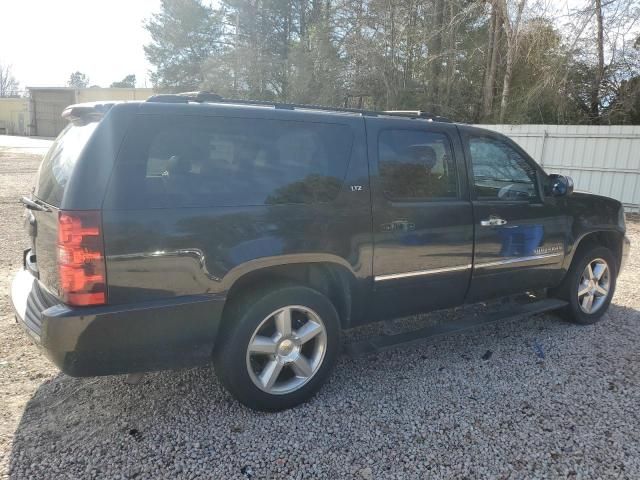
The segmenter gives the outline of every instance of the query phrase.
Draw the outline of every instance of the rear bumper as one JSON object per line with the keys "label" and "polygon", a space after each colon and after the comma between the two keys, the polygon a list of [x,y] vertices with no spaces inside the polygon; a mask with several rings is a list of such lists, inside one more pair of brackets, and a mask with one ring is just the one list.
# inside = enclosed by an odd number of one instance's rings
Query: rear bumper
{"label": "rear bumper", "polygon": [[70,376],[91,376],[150,371],[199,365],[210,361],[225,299],[221,296],[209,295],[189,296],[135,304],[75,308],[60,304],[56,297],[47,292],[30,272],[23,270],[16,275],[11,285],[11,297],[17,319],[34,341],[61,370]]}

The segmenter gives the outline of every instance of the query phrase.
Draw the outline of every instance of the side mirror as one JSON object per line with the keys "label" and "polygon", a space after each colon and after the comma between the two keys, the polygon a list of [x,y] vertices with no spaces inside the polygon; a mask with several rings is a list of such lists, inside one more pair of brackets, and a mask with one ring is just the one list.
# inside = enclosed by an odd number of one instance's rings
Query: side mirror
{"label": "side mirror", "polygon": [[549,174],[549,183],[550,191],[551,195],[556,197],[567,196],[572,194],[574,189],[574,183],[571,177],[561,175],[557,174]]}

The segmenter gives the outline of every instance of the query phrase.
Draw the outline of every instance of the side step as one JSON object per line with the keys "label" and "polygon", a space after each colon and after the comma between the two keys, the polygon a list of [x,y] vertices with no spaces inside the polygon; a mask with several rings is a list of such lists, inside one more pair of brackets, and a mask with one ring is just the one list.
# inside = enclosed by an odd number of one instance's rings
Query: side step
{"label": "side step", "polygon": [[537,300],[522,304],[511,302],[505,307],[492,311],[488,311],[479,315],[466,315],[423,328],[391,335],[380,335],[367,338],[344,345],[344,350],[346,354],[355,355],[369,353],[374,353],[401,345],[406,345],[416,343],[434,337],[461,331],[487,324],[529,316],[555,310],[566,306],[567,302],[562,300],[547,298],[548,299]]}

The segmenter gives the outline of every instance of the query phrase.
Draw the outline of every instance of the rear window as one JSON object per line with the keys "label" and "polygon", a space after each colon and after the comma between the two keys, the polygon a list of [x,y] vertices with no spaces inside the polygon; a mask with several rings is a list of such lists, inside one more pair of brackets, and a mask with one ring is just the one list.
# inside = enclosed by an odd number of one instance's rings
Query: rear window
{"label": "rear window", "polygon": [[35,195],[42,201],[55,206],[60,206],[66,186],[76,163],[83,149],[97,126],[99,122],[93,122],[83,125],[77,125],[69,124],[56,139],[48,151],[40,166],[37,177]]}
{"label": "rear window", "polygon": [[138,205],[162,207],[209,206],[236,206],[286,204],[306,204],[332,201],[340,191],[346,171],[351,150],[352,134],[347,125],[273,120],[212,117],[174,117],[140,116],[135,127],[125,142],[111,185],[109,207],[134,208]]}

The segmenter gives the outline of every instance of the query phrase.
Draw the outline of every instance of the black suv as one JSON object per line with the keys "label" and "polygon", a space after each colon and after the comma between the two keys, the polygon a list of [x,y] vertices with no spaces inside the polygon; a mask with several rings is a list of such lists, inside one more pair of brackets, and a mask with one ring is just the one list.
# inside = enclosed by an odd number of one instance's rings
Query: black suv
{"label": "black suv", "polygon": [[628,252],[623,206],[614,199],[573,192],[570,178],[547,174],[517,144],[499,134],[415,112],[370,112],[227,100],[208,94],[158,95],[145,102],[80,104],[64,110],[68,123],[41,163],[32,195],[21,199],[28,209],[26,223],[32,242],[24,257],[24,269],[14,278],[11,294],[16,314],[28,333],[61,370],[72,376],[120,374],[213,363],[220,380],[237,399],[251,408],[275,411],[307,400],[328,377],[339,353],[341,330],[365,323],[543,289],[578,323],[593,323],[603,315],[612,299],[617,275]]}

